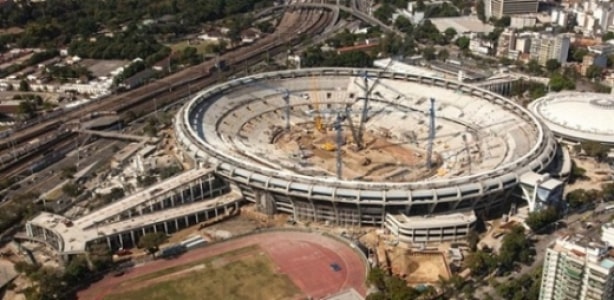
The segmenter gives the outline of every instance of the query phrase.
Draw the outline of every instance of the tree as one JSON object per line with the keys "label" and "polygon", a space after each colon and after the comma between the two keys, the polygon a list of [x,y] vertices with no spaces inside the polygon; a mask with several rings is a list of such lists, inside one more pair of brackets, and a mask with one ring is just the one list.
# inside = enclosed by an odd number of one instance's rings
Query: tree
{"label": "tree", "polygon": [[452,41],[457,34],[457,32],[454,28],[450,27],[444,31],[444,36],[448,42]]}
{"label": "tree", "polygon": [[438,59],[443,61],[447,60],[449,56],[449,52],[445,49],[441,49],[438,53],[437,55]]}
{"label": "tree", "polygon": [[567,56],[572,60],[570,61],[578,62],[582,62],[584,57],[584,56],[588,54],[588,50],[585,48],[570,47],[569,54],[571,54]]}
{"label": "tree", "polygon": [[509,233],[503,238],[501,247],[497,259],[500,268],[507,271],[512,270],[516,263],[530,263],[531,261],[533,251],[532,247],[532,243],[526,236],[524,227],[520,225],[517,225],[512,228],[510,233]]}
{"label": "tree", "polygon": [[594,65],[589,66],[586,71],[586,77],[590,79],[593,79],[600,78],[602,74],[603,70],[602,68],[598,66],[593,64]]}
{"label": "tree", "polygon": [[426,6],[423,0],[417,0],[416,5],[416,10],[419,11],[424,11],[426,7]]}
{"label": "tree", "polygon": [[572,167],[569,179],[569,183],[573,184],[576,180],[582,180],[589,179],[586,175],[586,171],[585,169],[578,166],[575,162],[576,161],[572,161]]}
{"label": "tree", "polygon": [[613,201],[614,199],[614,183],[606,183],[601,186],[602,192],[601,192],[603,200],[606,201]]}
{"label": "tree", "polygon": [[466,265],[471,271],[474,276],[483,276],[488,274],[493,271],[496,266],[497,259],[491,254],[481,250],[477,250],[479,251],[474,252],[467,256],[466,261]]}
{"label": "tree", "polygon": [[386,3],[382,5],[377,9],[373,12],[373,16],[378,19],[382,22],[388,25],[391,23],[391,19],[393,14],[394,14],[394,9],[390,4]]}
{"label": "tree", "polygon": [[594,189],[588,190],[582,189],[578,189],[568,193],[565,198],[566,201],[571,208],[578,208],[589,203],[594,202],[598,199],[602,197],[601,193]]}
{"label": "tree", "polygon": [[396,276],[387,275],[382,269],[375,267],[370,270],[367,276],[367,282],[377,288],[379,292],[371,294],[366,299],[373,300],[413,299],[416,299],[421,293],[417,290],[408,286],[406,281]]}
{"label": "tree", "polygon": [[19,84],[19,91],[26,92],[31,90],[29,83],[25,80],[21,80]]}
{"label": "tree", "polygon": [[375,267],[370,269],[368,274],[367,277],[367,282],[372,285],[374,286],[381,291],[385,290],[386,285],[385,282],[387,275],[381,268]]}
{"label": "tree", "polygon": [[529,227],[532,231],[537,232],[545,227],[550,224],[558,220],[559,218],[559,213],[555,207],[549,207],[539,211],[529,213],[529,214],[525,222]]}
{"label": "tree", "polygon": [[401,31],[405,33],[410,33],[413,31],[413,27],[411,21],[405,17],[403,16],[398,16],[395,21],[394,25]]}
{"label": "tree", "polygon": [[145,249],[151,254],[155,253],[159,248],[159,246],[165,242],[167,238],[166,234],[162,232],[152,232],[144,235],[140,238],[138,243],[138,247],[141,248]]}
{"label": "tree", "polygon": [[80,190],[78,185],[74,183],[66,183],[62,188],[63,193],[70,197],[75,197],[79,195],[80,194]]}
{"label": "tree", "polygon": [[609,151],[609,147],[597,142],[583,142],[585,143],[581,143],[581,147],[587,155],[593,157],[599,161],[601,162],[606,160]]}
{"label": "tree", "polygon": [[542,72],[541,67],[537,61],[538,60],[532,59],[527,63],[527,65],[529,73],[536,75],[540,75]]}
{"label": "tree", "polygon": [[83,255],[73,257],[66,267],[64,271],[64,278],[69,285],[76,285],[80,283],[83,279],[90,271],[86,257]]}
{"label": "tree", "polygon": [[550,77],[549,85],[551,89],[552,90],[557,92],[563,90],[574,90],[575,88],[575,82],[568,77],[558,73],[553,73]]}
{"label": "tree", "polygon": [[470,38],[464,36],[459,38],[456,41],[456,45],[462,50],[466,50],[469,48],[470,42]]}
{"label": "tree", "polygon": [[560,68],[561,64],[559,63],[557,59],[551,59],[547,61],[546,62],[546,68],[549,72],[553,72]]}
{"label": "tree", "polygon": [[434,48],[429,46],[429,47],[424,48],[422,54],[423,58],[427,60],[432,60],[436,58],[435,51],[435,49]]}
{"label": "tree", "polygon": [[19,115],[29,118],[33,116],[36,111],[36,106],[32,101],[28,100],[22,100],[19,104],[17,111]]}

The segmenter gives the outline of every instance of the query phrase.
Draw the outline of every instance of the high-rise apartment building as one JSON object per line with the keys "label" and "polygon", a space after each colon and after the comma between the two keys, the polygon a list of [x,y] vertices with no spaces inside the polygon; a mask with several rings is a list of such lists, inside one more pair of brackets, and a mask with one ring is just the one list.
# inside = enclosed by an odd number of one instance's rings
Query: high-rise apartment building
{"label": "high-rise apartment building", "polygon": [[489,19],[492,17],[499,19],[500,18],[507,15],[530,13],[536,13],[538,10],[538,0],[484,0],[485,14],[486,18]]}
{"label": "high-rise apartment building", "polygon": [[553,59],[557,60],[561,64],[567,62],[570,44],[570,39],[567,35],[561,34],[563,35],[552,36],[544,35],[536,36],[532,39],[530,48],[531,58],[536,60],[540,65],[544,66],[548,60]]}
{"label": "high-rise apartment building", "polygon": [[578,237],[566,237],[555,241],[547,250],[544,262],[539,300],[605,300],[614,299],[614,259],[608,253],[608,248],[604,245],[599,243],[586,241]]}

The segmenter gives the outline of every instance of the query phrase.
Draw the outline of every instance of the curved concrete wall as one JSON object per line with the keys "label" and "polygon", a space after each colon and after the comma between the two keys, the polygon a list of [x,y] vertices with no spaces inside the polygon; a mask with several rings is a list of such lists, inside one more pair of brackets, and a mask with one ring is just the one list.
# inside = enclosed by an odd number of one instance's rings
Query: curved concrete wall
{"label": "curved concrete wall", "polygon": [[[212,97],[257,80],[279,79],[315,76],[361,76],[366,71],[357,69],[337,68],[320,68],[266,73],[234,80],[214,86],[201,92],[179,111],[175,119],[175,127],[178,142],[187,154],[196,160],[216,165],[216,173],[238,184],[242,189],[248,200],[260,201],[263,193],[273,196],[274,202],[279,210],[297,214],[297,204],[303,203],[305,215],[313,214],[313,218],[318,219],[318,207],[332,207],[331,216],[322,219],[339,220],[339,207],[350,207],[358,213],[359,224],[365,222],[379,224],[383,221],[385,212],[391,209],[395,211],[403,210],[410,214],[425,214],[443,211],[452,211],[458,208],[477,207],[487,208],[492,205],[500,204],[509,194],[509,190],[517,185],[521,174],[528,171],[541,172],[555,157],[556,143],[550,131],[525,109],[506,99],[489,91],[452,81],[409,74],[386,72],[378,70],[366,70],[369,76],[408,81],[450,89],[484,99],[500,107],[513,113],[532,125],[536,142],[525,155],[496,169],[462,177],[426,182],[408,182],[404,183],[384,182],[375,183],[312,177],[293,173],[280,173],[280,171],[253,164],[246,160],[216,151],[214,147],[202,139],[190,124],[192,117],[199,108]],[[372,212],[365,214],[365,209]]]}

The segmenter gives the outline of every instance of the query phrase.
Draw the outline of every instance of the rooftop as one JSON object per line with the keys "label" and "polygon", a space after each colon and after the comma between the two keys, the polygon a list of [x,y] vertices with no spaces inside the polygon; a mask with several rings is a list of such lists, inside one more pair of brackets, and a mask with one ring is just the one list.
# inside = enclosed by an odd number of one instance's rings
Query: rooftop
{"label": "rooftop", "polygon": [[600,241],[583,235],[570,235],[557,239],[549,248],[557,252],[579,260],[592,263],[608,269],[614,266],[614,258],[610,256],[607,250],[607,246]]}
{"label": "rooftop", "polygon": [[437,227],[453,226],[462,223],[470,224],[476,221],[475,213],[471,210],[467,210],[467,211],[437,215],[415,216],[410,217],[403,214],[399,214],[394,216],[398,222],[402,223],[402,224],[406,223],[410,224],[414,227],[421,228],[433,226],[435,223]]}
{"label": "rooftop", "polygon": [[212,171],[212,169],[192,169],[170,179],[133,194],[119,201],[110,204],[96,211],[74,221],[75,225],[82,228],[88,228],[104,221],[147,201],[156,195],[169,191],[193,181]]}
{"label": "rooftop", "polygon": [[437,18],[429,19],[437,28],[440,32],[444,32],[448,28],[453,28],[459,33],[468,33],[472,32],[477,33],[487,33],[491,32],[495,28],[491,25],[485,24],[478,19],[477,16],[463,16],[459,17]]}
{"label": "rooftop", "polygon": [[[46,212],[43,212],[30,221],[30,223],[49,229],[57,233],[61,238],[61,247],[60,252],[69,253],[77,253],[85,251],[86,243],[101,237],[142,228],[148,225],[154,224],[192,214],[199,211],[203,211],[227,203],[231,203],[242,198],[240,194],[236,192],[232,192],[209,200],[195,202],[190,204],[178,206],[170,209],[142,215],[119,221],[100,225],[96,227],[85,227],[88,223],[83,221],[83,219],[97,219],[98,211],[93,212],[73,222],[65,217]],[[133,197],[126,197],[129,199]],[[141,198],[147,200],[148,198]]]}
{"label": "rooftop", "polygon": [[530,104],[528,108],[538,116],[553,131],[559,135],[578,139],[595,141],[605,143],[614,144],[614,122],[611,121],[614,117],[614,96],[609,94],[578,92],[561,92],[559,93],[551,93],[544,97],[538,99]]}

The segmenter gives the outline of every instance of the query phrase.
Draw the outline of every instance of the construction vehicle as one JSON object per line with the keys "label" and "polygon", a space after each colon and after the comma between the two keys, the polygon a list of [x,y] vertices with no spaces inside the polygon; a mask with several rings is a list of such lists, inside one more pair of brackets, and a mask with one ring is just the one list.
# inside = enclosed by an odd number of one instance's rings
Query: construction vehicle
{"label": "construction vehicle", "polygon": [[320,146],[321,149],[327,151],[331,151],[331,152],[336,150],[337,148],[337,147],[334,143],[328,142],[326,142]]}

